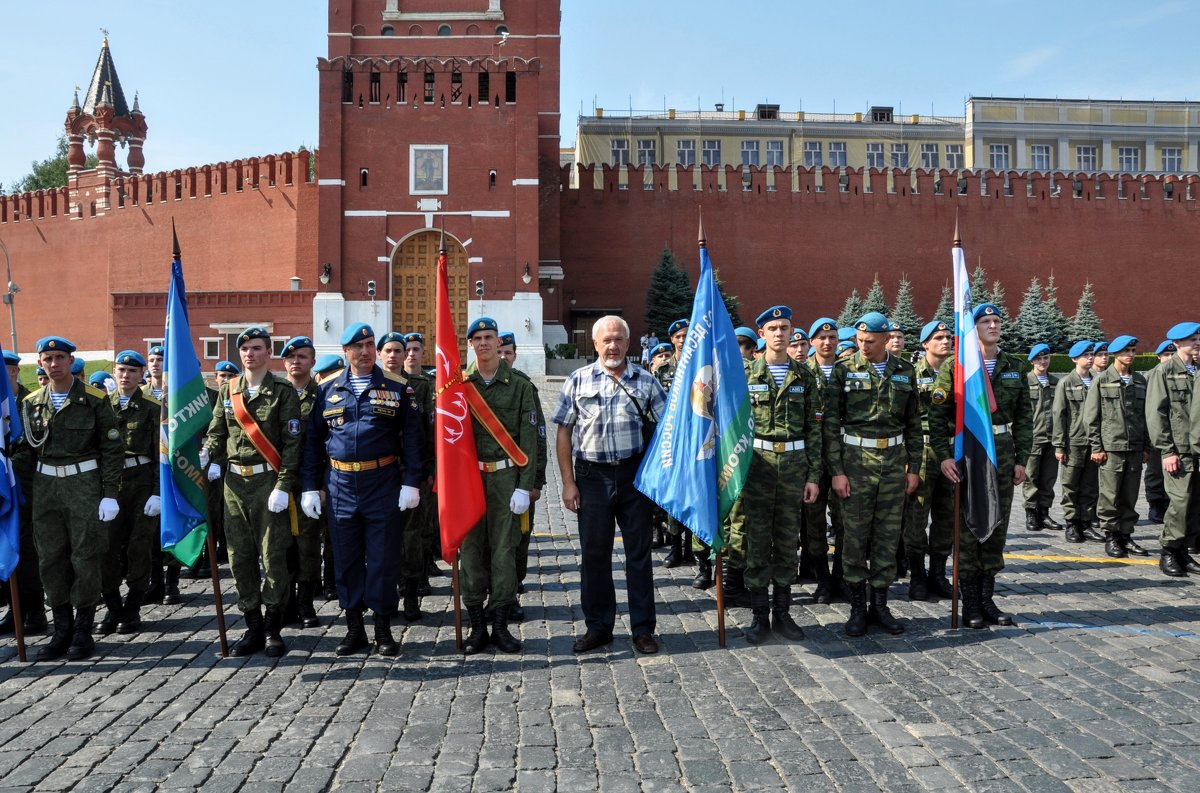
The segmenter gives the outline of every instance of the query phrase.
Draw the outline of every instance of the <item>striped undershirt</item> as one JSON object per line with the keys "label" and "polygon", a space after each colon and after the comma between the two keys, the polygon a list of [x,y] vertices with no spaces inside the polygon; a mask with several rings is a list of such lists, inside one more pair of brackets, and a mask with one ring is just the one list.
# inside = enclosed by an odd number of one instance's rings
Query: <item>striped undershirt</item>
{"label": "striped undershirt", "polygon": [[55,410],[61,409],[61,408],[66,401],[69,394],[68,392],[64,392],[60,393],[51,391],[50,394],[50,400]]}
{"label": "striped undershirt", "polygon": [[1048,375],[1037,375],[1036,377],[1041,385],[1044,386],[1048,385],[1049,381]]}
{"label": "striped undershirt", "polygon": [[777,387],[781,387],[786,377],[790,367],[790,363],[782,363],[780,364],[767,364],[767,367],[774,379]]}
{"label": "striped undershirt", "polygon": [[349,375],[348,382],[350,388],[356,397],[361,396],[362,392],[369,386],[372,378],[372,374],[364,375]]}
{"label": "striped undershirt", "polygon": [[873,365],[878,376],[882,377],[886,368],[887,362],[886,357],[885,360],[881,362],[875,363]]}
{"label": "striped undershirt", "polygon": [[119,404],[122,409],[126,407],[130,399],[130,395],[121,394],[119,397]]}
{"label": "striped undershirt", "polygon": [[823,374],[826,381],[828,381],[831,375],[834,364],[819,364],[820,368]]}
{"label": "striped undershirt", "polygon": [[996,359],[989,359],[991,360],[984,359],[985,367],[989,377],[992,377],[994,374],[996,363]]}

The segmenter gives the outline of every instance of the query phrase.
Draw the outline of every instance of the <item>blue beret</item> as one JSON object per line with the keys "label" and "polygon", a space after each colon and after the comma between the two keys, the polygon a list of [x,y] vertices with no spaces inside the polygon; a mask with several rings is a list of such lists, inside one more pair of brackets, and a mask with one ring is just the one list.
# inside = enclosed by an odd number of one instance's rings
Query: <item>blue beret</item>
{"label": "blue beret", "polygon": [[887,332],[891,330],[891,323],[881,312],[869,312],[860,317],[855,324],[855,330],[875,333],[878,332]]}
{"label": "blue beret", "polygon": [[3,351],[3,355],[6,365],[20,365],[20,356],[16,353],[6,349]]}
{"label": "blue beret", "polygon": [[988,303],[983,303],[975,307],[972,313],[972,317],[973,321],[978,322],[981,318],[989,316],[1003,317],[1002,312],[994,304]]}
{"label": "blue beret", "polygon": [[672,336],[680,330],[688,328],[689,324],[689,320],[685,318],[681,318],[671,323],[668,328],[668,336]]}
{"label": "blue beret", "polygon": [[745,338],[750,340],[756,344],[759,336],[753,329],[745,326],[741,326],[735,329],[735,336],[741,338]]}
{"label": "blue beret", "polygon": [[651,358],[662,353],[671,353],[674,349],[673,345],[669,343],[660,343],[653,348],[651,352]]}
{"label": "blue beret", "polygon": [[808,340],[808,336],[801,328],[794,328],[788,344]]}
{"label": "blue beret", "polygon": [[281,357],[285,358],[289,355],[299,350],[307,348],[315,350],[314,344],[310,338],[306,336],[297,336],[287,341],[281,353]]}
{"label": "blue beret", "polygon": [[236,375],[240,374],[240,368],[232,362],[227,360],[222,360],[217,363],[214,371]]}
{"label": "blue beret", "polygon": [[768,322],[775,320],[785,319],[790,322],[793,313],[789,307],[781,305],[777,305],[769,308],[762,312],[756,319],[756,323],[760,328]]}
{"label": "blue beret", "polygon": [[839,355],[848,350],[853,350],[857,351],[857,346],[854,342],[848,341],[842,341],[837,345],[836,354]]}
{"label": "blue beret", "polygon": [[79,374],[83,373],[85,366],[84,359],[78,358],[73,361],[70,370],[71,374]]}
{"label": "blue beret", "polygon": [[375,334],[373,330],[369,325],[360,322],[352,324],[345,329],[340,339],[340,345],[346,346],[360,342],[369,338],[374,338]]}
{"label": "blue beret", "polygon": [[484,316],[475,319],[468,327],[466,335],[467,339],[472,338],[475,333],[488,330],[494,331],[498,334],[498,323],[492,318]]}
{"label": "blue beret", "polygon": [[1093,342],[1086,340],[1081,340],[1072,345],[1068,352],[1068,356],[1073,359],[1083,356],[1092,352]]}
{"label": "blue beret", "polygon": [[1128,335],[1120,335],[1108,344],[1108,351],[1113,354],[1118,353],[1132,346],[1136,346],[1139,340],[1136,337]]}
{"label": "blue beret", "polygon": [[1156,355],[1161,355],[1167,353],[1173,353],[1177,351],[1176,345],[1171,340],[1165,340],[1160,343],[1156,349]]}
{"label": "blue beret", "polygon": [[1200,331],[1200,323],[1192,322],[1182,322],[1172,327],[1166,334],[1167,339],[1173,341],[1179,341],[1191,337]]}
{"label": "blue beret", "polygon": [[1108,349],[1108,342],[1101,341],[1095,343],[1093,347],[1093,352],[1097,354],[1102,353],[1102,352],[1107,353]]}
{"label": "blue beret", "polygon": [[157,356],[161,357],[165,355],[165,351],[163,345],[153,345],[149,350],[148,354],[152,356]]}
{"label": "blue beret", "polygon": [[821,317],[814,321],[809,330],[809,337],[815,337],[818,333],[831,330],[838,331],[836,320],[826,317]]}
{"label": "blue beret", "polygon": [[905,332],[904,328],[896,321],[889,321],[889,332]]}
{"label": "blue beret", "polygon": [[314,371],[319,374],[322,374],[336,369],[345,367],[345,360],[341,355],[333,354],[324,354],[316,362],[314,366]]}
{"label": "blue beret", "polygon": [[36,376],[45,376],[46,372],[44,368],[38,365],[35,372]]}
{"label": "blue beret", "polygon": [[92,373],[88,381],[90,385],[103,388],[106,381],[113,379],[112,375],[104,371],[97,371]]}
{"label": "blue beret", "polygon": [[417,342],[423,345],[425,344],[425,339],[422,333],[418,332],[410,332],[404,336],[406,343]]}
{"label": "blue beret", "polygon": [[1031,362],[1040,355],[1049,353],[1051,349],[1048,344],[1040,343],[1033,346],[1027,356],[1027,360]]}
{"label": "blue beret", "polygon": [[511,332],[504,332],[499,334],[499,345],[502,346],[511,345],[515,347],[515,334]]}
{"label": "blue beret", "polygon": [[39,339],[36,343],[36,351],[39,353],[50,351],[58,351],[65,352],[69,354],[74,353],[76,349],[75,345],[63,337],[55,336],[49,336]]}
{"label": "blue beret", "polygon": [[[246,329],[236,337],[235,347],[239,349],[242,345],[248,341],[259,339],[264,339],[269,349],[271,342],[271,338],[268,332],[262,327],[252,327]],[[152,349],[151,353],[154,354]]]}
{"label": "blue beret", "polygon": [[760,337],[756,343],[756,351],[761,351],[765,350],[766,346],[766,342],[765,338]]}
{"label": "blue beret", "polygon": [[395,331],[391,331],[379,337],[376,341],[377,347],[381,349],[388,343],[398,343],[402,348],[406,347],[406,340],[403,334]]}
{"label": "blue beret", "polygon": [[854,327],[845,327],[837,329],[837,333],[839,341],[850,341],[856,339],[856,331]]}
{"label": "blue beret", "polygon": [[117,354],[115,361],[116,364],[131,366],[145,367],[146,363],[145,359],[139,352],[132,350],[125,350]]}
{"label": "blue beret", "polygon": [[937,320],[933,320],[923,326],[919,339],[919,343],[924,343],[930,339],[934,334],[941,331],[954,332],[946,323]]}
{"label": "blue beret", "polygon": [[810,347],[807,354],[808,357],[812,357],[815,355],[816,351],[815,347]]}

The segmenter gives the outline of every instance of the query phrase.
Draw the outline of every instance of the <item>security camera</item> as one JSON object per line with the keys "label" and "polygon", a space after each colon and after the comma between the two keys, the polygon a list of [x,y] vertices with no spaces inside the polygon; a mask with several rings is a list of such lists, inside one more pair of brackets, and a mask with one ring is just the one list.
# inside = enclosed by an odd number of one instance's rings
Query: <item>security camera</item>
{"label": "security camera", "polygon": [[478,298],[482,299],[484,295],[484,280],[477,280],[475,283],[475,292]]}
{"label": "security camera", "polygon": [[377,286],[376,281],[370,279],[367,283],[367,293],[370,298],[374,298],[377,294]]}

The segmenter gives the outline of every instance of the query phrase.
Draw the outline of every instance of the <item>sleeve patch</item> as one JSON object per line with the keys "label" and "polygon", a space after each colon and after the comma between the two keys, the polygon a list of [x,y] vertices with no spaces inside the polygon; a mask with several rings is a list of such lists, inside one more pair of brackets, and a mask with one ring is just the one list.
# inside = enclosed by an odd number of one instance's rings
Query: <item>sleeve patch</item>
{"label": "sleeve patch", "polygon": [[288,433],[293,436],[300,436],[300,421],[297,419],[292,419],[288,421]]}
{"label": "sleeve patch", "polygon": [[946,389],[939,387],[933,390],[931,400],[933,404],[940,405],[946,403],[948,396]]}
{"label": "sleeve patch", "polygon": [[120,432],[115,428],[113,428],[108,431],[107,436],[108,440],[115,441],[120,439]]}

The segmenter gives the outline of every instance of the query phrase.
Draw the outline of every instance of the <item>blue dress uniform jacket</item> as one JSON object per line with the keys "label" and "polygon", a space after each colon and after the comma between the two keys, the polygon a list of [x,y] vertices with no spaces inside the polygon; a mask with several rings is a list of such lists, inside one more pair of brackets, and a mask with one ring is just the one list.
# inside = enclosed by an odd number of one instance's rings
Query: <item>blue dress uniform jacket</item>
{"label": "blue dress uniform jacket", "polygon": [[413,389],[395,375],[375,366],[368,386],[357,398],[349,385],[348,368],[319,384],[306,430],[302,477],[304,491],[314,491],[324,484],[340,605],[345,609],[369,608],[378,614],[391,616],[398,608],[398,559],[405,517],[397,505],[401,485],[419,487],[424,476],[424,429]]}

